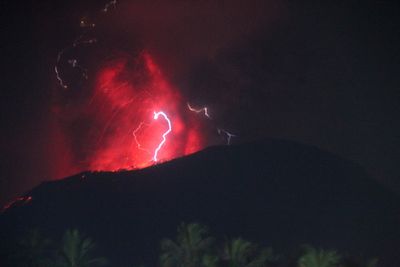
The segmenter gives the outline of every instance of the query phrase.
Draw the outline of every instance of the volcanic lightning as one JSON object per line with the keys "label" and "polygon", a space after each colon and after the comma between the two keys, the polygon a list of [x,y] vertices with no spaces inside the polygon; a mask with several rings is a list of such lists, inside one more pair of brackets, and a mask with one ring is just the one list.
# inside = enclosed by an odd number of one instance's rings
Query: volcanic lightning
{"label": "volcanic lightning", "polygon": [[[59,86],[65,89],[71,88],[71,94],[66,94],[60,90],[60,99],[74,95],[80,89],[84,89],[79,99],[66,99],[69,104],[63,105],[56,104],[56,114],[64,124],[59,126],[63,134],[60,138],[67,138],[82,150],[71,150],[70,154],[72,170],[82,170],[111,171],[137,169],[147,167],[153,164],[194,153],[206,147],[211,133],[212,127],[229,146],[234,135],[216,126],[217,122],[210,115],[209,107],[192,105],[184,99],[177,87],[170,83],[148,49],[128,51],[122,51],[111,59],[107,53],[100,57],[100,66],[95,72],[91,67],[94,61],[90,55],[86,55],[97,42],[102,43],[97,52],[107,51],[108,44],[104,44],[104,39],[97,40],[96,33],[101,29],[88,17],[82,17],[80,21],[81,34],[71,43],[58,53],[54,69]],[[117,0],[109,0],[102,10],[106,12],[116,9]],[[78,127],[80,133],[70,132],[71,125],[82,125],[83,131]],[[185,109],[189,113],[195,113],[193,117],[183,113]],[[202,121],[199,116],[208,118]],[[162,122],[156,122],[162,116]],[[91,123],[82,123],[87,121]]]}
{"label": "volcanic lightning", "polygon": [[101,10],[104,12],[108,12],[111,6],[112,7],[115,9],[116,8],[117,0],[113,0],[105,4],[104,8]]}
{"label": "volcanic lightning", "polygon": [[211,119],[211,118],[208,112],[208,108],[206,107],[201,108],[197,109],[192,107],[188,102],[187,105],[187,106],[190,111],[197,113],[204,113],[204,114],[207,118]]}
{"label": "volcanic lightning", "polygon": [[163,139],[156,149],[155,149],[153,157],[154,162],[157,162],[158,160],[157,156],[159,151],[166,141],[166,136],[170,133],[172,129],[171,124],[171,122],[168,117],[164,112],[160,111],[161,112],[154,112],[154,120],[157,120],[160,114],[167,122],[168,124],[168,130],[162,135]]}
{"label": "volcanic lightning", "polygon": [[144,122],[141,122],[137,128],[132,132],[132,134],[134,137],[134,139],[138,149],[142,150],[148,153],[151,153],[148,150],[143,148],[137,137],[137,132],[141,129],[144,124]]}
{"label": "volcanic lightning", "polygon": [[224,134],[226,135],[227,141],[227,145],[230,145],[232,137],[237,137],[237,136],[223,129],[219,129],[218,127],[217,131],[219,135]]}

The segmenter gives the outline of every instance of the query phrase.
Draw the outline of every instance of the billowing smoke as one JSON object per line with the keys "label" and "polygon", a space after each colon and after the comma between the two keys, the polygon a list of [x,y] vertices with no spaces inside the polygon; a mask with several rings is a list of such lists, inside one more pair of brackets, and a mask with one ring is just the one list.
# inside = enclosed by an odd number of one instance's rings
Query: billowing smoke
{"label": "billowing smoke", "polygon": [[[203,120],[188,110],[185,101],[177,88],[167,81],[162,71],[147,50],[133,56],[127,55],[115,56],[100,67],[93,79],[90,89],[84,88],[90,92],[83,94],[73,95],[73,101],[68,101],[62,106],[57,115],[62,121],[61,126],[72,147],[72,155],[73,165],[82,170],[114,170],[139,168],[148,166],[158,161],[168,160],[195,152],[203,148],[207,144],[204,129]],[[168,121],[160,119],[155,120],[154,113],[163,111],[170,123],[170,133],[165,136],[166,140],[161,144],[165,134],[169,129]],[[157,157],[155,157],[156,148],[159,148]]]}
{"label": "billowing smoke", "polygon": [[[232,143],[242,139],[241,129],[230,122],[238,116],[231,110],[241,110],[234,102],[239,94],[234,87],[222,84],[215,76],[225,78],[216,72],[211,75],[196,66],[212,62],[228,47],[239,44],[264,28],[270,28],[272,21],[282,16],[280,0],[220,1],[209,0],[201,1],[120,0],[106,1],[76,1],[15,3],[14,19],[8,22],[14,29],[7,39],[15,54],[11,60],[15,66],[9,84],[2,84],[20,104],[13,106],[7,102],[3,114],[12,113],[8,125],[2,124],[12,138],[5,138],[3,162],[9,188],[0,197],[0,203],[10,199],[43,181],[60,178],[85,170],[113,170],[139,168],[154,164],[154,150],[159,146],[168,125],[161,115],[156,121],[153,113],[163,111],[171,121],[171,130],[159,151],[157,163],[192,153],[210,145]],[[210,86],[201,81],[197,82],[194,73],[207,76],[207,80],[214,81]],[[208,107],[208,116],[199,111]],[[21,10],[26,10],[29,14],[21,16]],[[19,38],[11,38],[13,34]]]}
{"label": "billowing smoke", "polygon": [[[150,35],[146,35],[136,27],[147,20],[143,18],[133,22],[126,12],[120,11],[116,1],[107,2],[94,21],[88,16],[82,17],[79,23],[80,31],[74,41],[59,51],[54,69],[57,84],[56,89],[56,97],[53,110],[57,121],[56,125],[59,140],[67,156],[63,157],[66,174],[86,170],[107,171],[142,168],[160,162],[190,154],[212,144],[221,143],[230,144],[235,135],[220,127],[208,112],[198,112],[205,109],[186,97],[179,88],[170,81],[170,77],[182,72],[170,56],[162,56],[169,53],[163,47],[155,45],[156,33],[152,26],[141,25],[149,30]],[[127,6],[126,10],[130,10],[132,15],[137,13],[137,9],[149,8],[149,6],[139,6],[134,3]],[[189,55],[198,55],[206,51],[196,51],[188,47]],[[132,22],[132,29],[121,32],[121,25],[129,26]],[[169,14],[182,14],[183,9],[173,10]],[[182,58],[176,50],[172,49],[172,54]],[[150,15],[149,24],[153,20],[151,12],[145,11]],[[162,114],[163,119],[158,119],[157,114]],[[164,17],[170,23],[172,18]],[[217,38],[215,45],[221,41]],[[163,67],[170,70],[164,72]],[[216,49],[208,47],[209,51]],[[168,63],[169,58],[173,63]]]}
{"label": "billowing smoke", "polygon": [[[154,121],[154,112],[164,111],[171,120],[171,131],[159,152],[159,162],[184,155],[213,144],[224,144],[269,137],[285,138],[315,145],[359,162],[382,181],[398,181],[398,170],[394,144],[399,132],[394,122],[398,116],[397,77],[393,71],[398,58],[398,44],[392,40],[398,19],[390,5],[349,3],[344,5],[304,3],[300,1],[274,0],[187,1],[177,0],[124,0],[72,1],[5,1],[4,62],[6,66],[2,86],[3,97],[2,150],[2,192],[0,202],[10,199],[45,180],[60,178],[88,169],[111,170],[148,166],[154,163],[152,154],[169,126],[162,116]],[[210,118],[200,111],[205,107]],[[56,71],[64,82],[60,84]]]}

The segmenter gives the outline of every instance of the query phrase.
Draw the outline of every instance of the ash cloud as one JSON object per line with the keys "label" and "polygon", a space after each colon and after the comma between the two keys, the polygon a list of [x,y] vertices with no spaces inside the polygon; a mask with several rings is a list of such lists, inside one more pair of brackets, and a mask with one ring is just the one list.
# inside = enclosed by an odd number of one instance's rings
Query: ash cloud
{"label": "ash cloud", "polygon": [[[48,0],[37,3],[12,4],[16,7],[9,20],[11,30],[8,38],[10,54],[7,67],[11,72],[9,81],[3,85],[13,101],[6,99],[3,114],[11,114],[4,124],[4,151],[11,151],[14,159],[27,167],[22,170],[16,166],[8,168],[2,183],[10,185],[5,198],[10,199],[10,192],[21,192],[44,180],[61,177],[80,170],[73,167],[86,153],[83,148],[85,141],[80,132],[89,123],[79,114],[91,97],[96,74],[111,60],[128,54],[134,58],[145,48],[152,54],[170,83],[177,88],[182,96],[196,106],[207,105],[215,123],[224,128],[231,129],[240,136],[240,141],[269,137],[285,138],[318,146],[358,162],[380,181],[399,191],[397,159],[396,153],[400,148],[396,138],[400,133],[397,121],[399,116],[397,86],[400,82],[396,70],[400,61],[397,42],[393,38],[398,27],[398,5],[382,5],[375,1],[368,1],[362,4],[351,1],[341,4],[312,3],[295,1],[121,1],[117,2],[117,8],[105,14],[101,12],[104,3],[96,1],[54,3]],[[53,67],[57,53],[76,38],[80,31],[79,22],[83,16],[97,25],[93,33],[99,41],[95,46],[79,51],[80,63],[88,69],[89,80],[68,91],[60,90],[54,77]]]}
{"label": "ash cloud", "polygon": [[[118,4],[116,8],[102,14],[86,15],[81,20],[84,26],[78,40],[96,40],[95,44],[85,42],[81,45],[72,47],[69,58],[65,58],[63,62],[79,62],[80,66],[75,72],[75,76],[65,76],[65,84],[72,84],[66,91],[56,87],[55,115],[58,119],[60,128],[56,131],[66,135],[56,137],[65,141],[59,143],[67,153],[74,171],[89,169],[96,165],[99,170],[105,170],[100,161],[115,170],[116,166],[107,157],[116,156],[120,150],[120,158],[127,154],[126,149],[115,149],[122,144],[114,140],[126,139],[120,132],[123,127],[125,132],[133,131],[133,124],[138,125],[143,122],[135,118],[135,112],[140,115],[143,111],[137,106],[133,109],[122,108],[105,110],[101,105],[117,105],[134,98],[136,93],[143,97],[142,101],[153,101],[141,94],[151,92],[151,98],[155,98],[156,94],[151,85],[155,81],[149,81],[147,66],[143,66],[141,56],[144,51],[150,54],[159,65],[166,81],[170,82],[180,99],[179,115],[172,109],[178,120],[177,125],[185,125],[187,133],[186,139],[188,143],[182,147],[175,147],[173,151],[182,151],[178,156],[188,153],[183,151],[195,151],[208,145],[217,144],[228,137],[230,143],[231,135],[224,136],[220,124],[222,117],[216,114],[220,110],[215,110],[215,120],[207,126],[199,117],[199,123],[194,123],[191,116],[185,115],[186,101],[199,105],[212,104],[213,98],[203,99],[204,94],[191,86],[185,86],[183,77],[188,76],[200,62],[214,60],[219,51],[266,29],[283,14],[283,6],[276,1],[250,1],[245,3],[238,1],[223,2],[207,1],[194,2],[172,1],[125,1]],[[115,61],[124,65],[117,75],[118,82],[111,81],[113,88],[100,89],[98,84],[99,74],[110,65],[115,65]],[[89,78],[86,82],[79,73],[83,67]],[[99,90],[114,90],[112,94],[108,92],[105,98]],[[221,96],[226,93],[226,88],[215,91]],[[130,165],[119,160],[122,169]],[[97,25],[88,30],[85,25]],[[70,66],[66,66],[65,70],[75,70]],[[138,82],[146,84],[146,90]],[[238,93],[231,91],[233,97]],[[103,159],[92,159],[99,156]],[[92,141],[99,138],[97,143]],[[175,139],[175,143],[182,142]]]}

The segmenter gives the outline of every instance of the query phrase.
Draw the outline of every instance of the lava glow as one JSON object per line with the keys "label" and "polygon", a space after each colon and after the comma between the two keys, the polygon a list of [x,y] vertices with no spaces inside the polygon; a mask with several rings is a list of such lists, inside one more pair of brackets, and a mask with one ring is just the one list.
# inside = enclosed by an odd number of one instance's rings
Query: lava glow
{"label": "lava glow", "polygon": [[143,52],[135,57],[124,55],[106,63],[98,69],[91,91],[82,99],[78,101],[74,98],[73,105],[70,104],[63,108],[60,113],[67,139],[72,145],[72,164],[76,170],[114,171],[124,169],[134,169],[146,167],[161,162],[193,153],[205,147],[206,143],[205,137],[202,133],[204,123],[195,116],[188,112],[186,104],[178,89],[169,83],[159,67],[148,52]]}
{"label": "lava glow", "polygon": [[21,196],[19,197],[18,197],[12,201],[3,206],[3,209],[2,207],[1,212],[3,212],[12,207],[18,206],[22,206],[26,205],[32,201],[32,197],[30,196]]}

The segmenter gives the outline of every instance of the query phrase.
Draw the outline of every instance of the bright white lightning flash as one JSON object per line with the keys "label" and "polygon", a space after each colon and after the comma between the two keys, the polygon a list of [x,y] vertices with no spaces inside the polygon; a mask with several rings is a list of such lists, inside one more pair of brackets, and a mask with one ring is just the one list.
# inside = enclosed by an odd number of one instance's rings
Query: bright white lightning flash
{"label": "bright white lightning flash", "polygon": [[188,102],[187,105],[187,106],[190,111],[197,113],[204,113],[204,114],[207,118],[211,119],[211,118],[208,112],[208,108],[206,107],[201,108],[197,109],[192,107]]}
{"label": "bright white lightning flash", "polygon": [[160,115],[167,121],[168,125],[168,130],[162,135],[163,139],[156,149],[155,149],[153,157],[153,161],[156,162],[158,161],[158,157],[157,159],[158,153],[159,151],[166,141],[166,136],[170,133],[172,129],[171,122],[168,117],[164,112],[160,111],[161,112],[154,112],[154,116],[153,119],[156,120],[158,119],[159,115]]}

